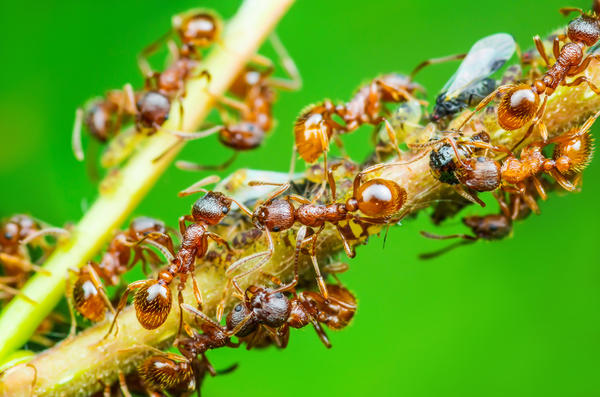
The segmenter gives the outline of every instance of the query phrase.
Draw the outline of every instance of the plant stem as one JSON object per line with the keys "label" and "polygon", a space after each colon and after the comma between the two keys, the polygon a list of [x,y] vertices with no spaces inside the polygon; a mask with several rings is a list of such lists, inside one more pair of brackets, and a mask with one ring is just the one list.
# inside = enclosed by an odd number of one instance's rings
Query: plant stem
{"label": "plant stem", "polygon": [[[179,151],[183,145],[174,135],[161,131],[144,141],[125,166],[104,181],[98,198],[73,231],[70,240],[60,245],[43,266],[51,275],[38,274],[31,278],[21,293],[34,300],[35,305],[17,295],[4,310],[0,318],[0,360],[24,344],[32,335],[41,321],[49,314],[64,295],[65,279],[68,268],[78,268],[99,251],[115,229],[120,226],[153,185]],[[212,75],[208,86],[205,79],[190,80],[186,85],[187,96],[182,100],[184,110],[184,119],[180,124],[178,103],[173,104],[170,119],[163,125],[164,129],[193,131],[197,129],[210,109],[214,98],[207,90],[216,95],[222,95],[290,6],[294,0],[246,0],[226,28],[221,46],[215,49],[202,66]],[[172,145],[172,149],[158,161],[153,161]]]}
{"label": "plant stem", "polygon": [[[100,343],[108,329],[109,323],[99,324],[39,355],[28,364],[36,368],[38,376],[34,391],[40,395],[69,395],[78,393],[84,395],[100,388],[99,380],[108,383],[116,381],[118,371],[130,372],[149,352],[139,345],[162,346],[174,337],[178,324],[178,310],[174,307],[164,325],[153,331],[144,330],[139,324],[132,307],[128,307],[119,317],[118,323],[120,328],[118,335]],[[408,191],[408,199],[399,217],[403,217],[424,208],[432,201],[449,197],[454,192],[431,177],[427,156],[407,166],[389,167],[380,176],[396,181]],[[549,101],[545,119],[551,137],[556,136],[572,126],[581,124],[584,119],[600,109],[600,98],[584,86],[569,88],[559,88]],[[207,255],[203,262],[197,263],[196,277],[204,298],[204,312],[213,314],[221,296],[226,279],[224,269],[233,260],[225,251],[215,251],[215,255]],[[296,229],[275,234],[275,252],[273,258],[262,270],[286,280],[291,278]],[[14,368],[3,377],[4,386],[0,385],[0,393],[13,396],[30,393],[34,370],[30,367],[23,365]],[[492,138],[492,143],[510,146],[520,139],[525,130],[508,133],[500,129],[493,118],[483,112],[475,118],[485,125]],[[335,229],[329,225],[319,237],[318,253],[320,264],[330,260],[342,249],[341,242]],[[236,259],[265,249],[264,238],[250,241],[235,254]],[[360,237],[352,241],[353,245],[366,241],[367,237],[380,231],[381,227],[377,226],[364,231],[358,224],[352,224],[353,234]],[[600,83],[600,66],[598,62],[593,62],[586,74],[594,83]],[[351,180],[343,180],[339,185],[340,196],[349,196]],[[251,274],[241,287],[260,281],[261,274]],[[303,271],[311,267],[306,255],[301,255],[301,264]],[[227,235],[227,226],[217,231],[233,242],[232,232]],[[192,304],[191,288],[186,288],[184,299]],[[237,185],[242,185],[249,180],[235,176]],[[244,170],[238,170],[239,175],[245,175]],[[236,212],[232,211],[229,216],[236,217]],[[193,325],[193,318],[185,318]],[[247,221],[246,229],[253,228]],[[225,193],[236,195],[234,190]],[[452,122],[460,123],[460,117]]]}

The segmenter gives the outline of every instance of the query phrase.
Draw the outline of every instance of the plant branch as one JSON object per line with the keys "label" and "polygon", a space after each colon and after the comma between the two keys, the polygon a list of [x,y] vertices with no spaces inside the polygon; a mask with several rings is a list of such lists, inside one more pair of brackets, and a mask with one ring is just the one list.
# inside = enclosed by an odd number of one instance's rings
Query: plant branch
{"label": "plant branch", "polygon": [[[171,134],[160,131],[142,143],[126,165],[103,181],[99,197],[73,231],[70,240],[61,244],[43,266],[51,275],[38,274],[31,278],[21,292],[38,304],[32,304],[17,295],[4,310],[0,318],[0,360],[24,344],[32,335],[41,321],[51,312],[64,293],[67,269],[80,267],[96,254],[146,194],[183,146],[183,142]],[[208,86],[205,79],[190,80],[186,85],[187,96],[182,100],[185,120],[179,121],[179,105],[173,102],[170,118],[162,128],[166,129],[192,131],[197,129],[210,109],[214,98],[208,91],[215,95],[222,95],[289,7],[294,0],[245,0],[235,16],[227,26],[221,45],[217,47],[202,66],[211,74],[211,80]],[[172,145],[172,149],[158,161],[153,161]]]}
{"label": "plant branch", "polygon": [[[128,307],[119,317],[120,330],[117,336],[108,338],[105,342],[98,344],[108,329],[108,323],[100,324],[85,331],[70,341],[66,341],[39,355],[29,363],[37,369],[38,377],[34,391],[40,395],[56,395],[74,392],[84,393],[99,389],[98,379],[104,382],[115,382],[119,370],[129,372],[149,353],[142,348],[131,349],[141,345],[161,346],[174,338],[178,322],[178,310],[174,309],[163,326],[153,331],[144,330],[137,321],[133,307]],[[393,180],[405,188],[408,193],[408,200],[397,218],[402,218],[423,208],[433,201],[450,197],[455,193],[431,176],[427,156],[407,166],[390,167],[380,174],[384,177]],[[549,101],[545,119],[551,137],[557,136],[572,126],[576,126],[600,108],[600,98],[584,86],[569,88],[559,88]],[[197,266],[196,277],[205,300],[204,311],[210,314],[214,312],[221,297],[226,278],[224,269],[233,260],[225,251],[211,251]],[[263,271],[286,280],[291,279],[296,229],[275,234],[275,254]],[[33,373],[31,367],[21,365],[8,372],[4,378],[5,390],[10,390],[10,396],[30,393]],[[483,111],[475,119],[484,124],[494,143],[510,146],[519,141],[526,129],[509,133],[500,129],[494,117]],[[335,229],[329,225],[319,237],[318,251],[320,264],[326,263],[342,250],[341,241]],[[350,228],[354,236],[353,245],[364,243],[368,237],[381,231],[380,225],[365,229],[357,224],[349,224]],[[236,188],[257,177],[246,176],[246,170],[239,170],[230,179],[236,183],[223,184],[221,189],[229,194],[236,195]],[[265,249],[264,238],[250,240],[238,247],[236,258],[251,254]],[[243,231],[253,228],[247,221],[244,226],[232,232],[234,225],[217,230],[231,242],[236,232],[239,241]],[[596,84],[600,84],[600,63],[594,61],[585,73]],[[339,183],[340,196],[349,196],[352,182],[348,178]],[[251,274],[242,286],[259,281],[260,274]],[[303,271],[311,267],[306,255],[301,255],[301,264]],[[185,300],[194,303],[190,287],[185,290]],[[229,216],[241,218],[240,212],[232,211]],[[452,122],[454,126],[461,121],[459,117]],[[194,322],[189,316],[186,321]]]}

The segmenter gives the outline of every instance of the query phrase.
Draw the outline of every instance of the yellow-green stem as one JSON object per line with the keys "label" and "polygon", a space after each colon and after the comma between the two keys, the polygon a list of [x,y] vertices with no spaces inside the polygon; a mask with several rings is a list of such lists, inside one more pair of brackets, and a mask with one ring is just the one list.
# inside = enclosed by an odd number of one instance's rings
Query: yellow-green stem
{"label": "yellow-green stem", "polygon": [[[38,303],[32,304],[20,297],[15,297],[3,311],[0,320],[0,360],[24,344],[31,336],[39,324],[53,309],[64,294],[66,269],[80,267],[95,254],[138,204],[182,147],[173,135],[161,131],[144,141],[123,168],[103,182],[103,188],[98,198],[73,231],[69,241],[61,244],[43,266],[50,274],[36,274],[22,290],[23,294]],[[207,90],[216,95],[222,95],[234,79],[290,6],[294,0],[245,0],[235,16],[227,26],[220,46],[216,48],[203,65],[212,77],[208,88],[204,79],[191,80],[186,86],[187,95],[183,101],[184,119],[180,124],[178,104],[174,103],[169,121],[163,125],[165,129],[192,131],[198,128],[211,107],[214,97],[207,94]],[[165,149],[174,145],[174,149],[158,161],[154,161]]]}

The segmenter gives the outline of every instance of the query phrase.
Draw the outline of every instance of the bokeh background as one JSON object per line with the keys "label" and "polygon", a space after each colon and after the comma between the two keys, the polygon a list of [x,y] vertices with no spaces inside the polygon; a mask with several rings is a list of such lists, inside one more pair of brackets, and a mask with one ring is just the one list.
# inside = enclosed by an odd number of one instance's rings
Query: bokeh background
{"label": "bokeh background", "polygon": [[[476,396],[600,396],[600,318],[600,216],[598,209],[600,166],[596,161],[586,170],[583,191],[578,194],[554,194],[541,207],[543,213],[516,225],[513,236],[497,243],[478,242],[429,261],[417,260],[417,254],[443,247],[445,243],[422,238],[417,231],[425,229],[444,234],[463,230],[458,218],[435,230],[425,214],[390,230],[386,246],[380,237],[361,249],[342,279],[359,297],[359,310],[352,325],[342,332],[329,334],[335,347],[327,352],[310,327],[292,334],[290,346],[284,351],[224,350],[208,354],[217,369],[238,362],[240,368],[232,374],[207,380],[203,391],[208,397],[250,393],[265,396],[335,395]],[[86,206],[93,201],[97,191],[83,165],[74,161],[69,142],[75,108],[89,98],[129,82],[141,85],[134,55],[168,28],[172,14],[197,6],[214,8],[227,17],[239,6],[239,0],[50,1],[32,0],[25,2],[0,1],[0,173],[1,179],[0,216],[26,211],[55,225],[78,220]],[[470,0],[376,0],[365,2],[342,0],[299,0],[280,24],[278,32],[297,63],[305,83],[301,91],[281,94],[275,112],[279,125],[260,150],[241,155],[231,169],[245,166],[283,171],[288,168],[292,139],[291,124],[303,106],[323,98],[347,99],[360,82],[383,72],[408,72],[425,58],[464,52],[480,37],[501,31],[510,32],[525,49],[532,45],[531,37],[567,24],[557,9],[563,6],[589,7],[589,0],[558,1],[511,0],[474,2]],[[174,225],[178,216],[187,212],[194,198],[178,199],[175,193],[201,176],[170,168],[134,213],[158,217]],[[179,158],[217,164],[231,154],[213,138],[189,144]],[[434,96],[458,65],[450,64],[429,68],[418,78]],[[359,133],[345,139],[350,152],[361,160],[370,136]],[[465,214],[485,213],[481,208],[470,207]]]}

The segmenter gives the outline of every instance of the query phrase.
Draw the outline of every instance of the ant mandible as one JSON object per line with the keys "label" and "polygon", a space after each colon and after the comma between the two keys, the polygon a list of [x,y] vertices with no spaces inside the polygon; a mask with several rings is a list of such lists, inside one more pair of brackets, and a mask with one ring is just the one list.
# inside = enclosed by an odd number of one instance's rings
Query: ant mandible
{"label": "ant mandible", "polygon": [[[566,82],[567,77],[575,76],[585,71],[592,59],[599,59],[600,55],[591,55],[585,56],[584,51],[586,47],[593,46],[600,38],[600,26],[598,16],[585,14],[581,9],[573,8],[563,8],[559,11],[566,16],[571,11],[579,12],[580,16],[569,23],[567,30],[567,35],[559,35],[555,37],[553,44],[553,52],[556,62],[551,66],[542,41],[539,36],[533,37],[537,50],[549,68],[543,76],[537,79],[530,85],[524,83],[504,85],[499,87],[484,99],[463,121],[458,128],[459,132],[474,114],[489,104],[498,94],[502,94],[497,111],[497,119],[500,126],[507,131],[517,130],[532,120],[531,125],[522,139],[515,147],[529,137],[536,124],[544,141],[548,139],[547,129],[542,120],[545,111],[548,98],[559,85],[568,86],[577,86],[585,83],[595,94],[600,95],[600,89],[585,76],[576,77],[572,82]],[[540,106],[540,95],[545,96]],[[568,38],[570,42],[560,45]]]}

